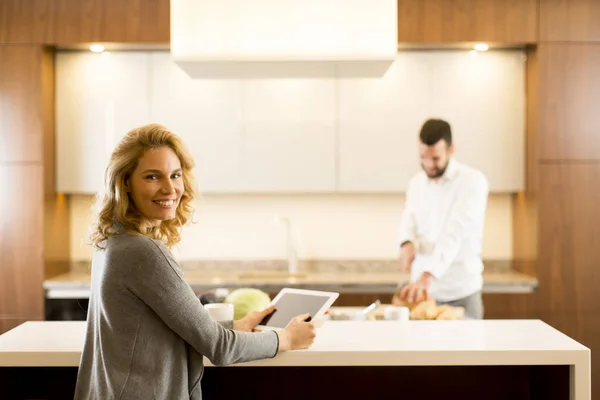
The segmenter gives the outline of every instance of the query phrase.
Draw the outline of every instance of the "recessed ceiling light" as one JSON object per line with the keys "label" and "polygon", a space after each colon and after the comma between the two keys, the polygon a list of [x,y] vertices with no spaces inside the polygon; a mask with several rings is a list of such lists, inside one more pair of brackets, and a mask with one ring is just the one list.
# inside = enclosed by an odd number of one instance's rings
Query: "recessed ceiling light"
{"label": "recessed ceiling light", "polygon": [[94,44],[90,46],[90,51],[98,53],[100,53],[104,51],[104,46],[103,46],[99,44]]}
{"label": "recessed ceiling light", "polygon": [[475,45],[474,48],[477,51],[486,51],[490,48],[489,47],[487,44],[483,43],[479,43]]}

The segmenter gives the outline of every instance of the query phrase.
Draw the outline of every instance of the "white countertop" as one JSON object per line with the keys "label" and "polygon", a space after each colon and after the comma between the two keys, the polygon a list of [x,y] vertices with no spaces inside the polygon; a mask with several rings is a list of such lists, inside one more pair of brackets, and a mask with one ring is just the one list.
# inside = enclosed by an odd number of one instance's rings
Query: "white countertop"
{"label": "white countertop", "polygon": [[[449,365],[534,365],[573,364],[577,361],[589,360],[591,350],[539,320],[473,320],[467,321],[325,321],[322,327],[318,328],[315,342],[309,350],[283,353],[272,359],[250,362],[243,365],[265,366],[282,365]],[[78,366],[85,335],[85,322],[75,321],[47,322],[41,321],[29,321],[0,336],[0,366]]]}
{"label": "white countertop", "polygon": [[[274,358],[245,363],[238,366],[345,366],[374,365],[382,366],[457,365],[568,365],[572,367],[573,399],[589,400],[591,391],[590,376],[590,350],[584,346],[539,320],[469,320],[465,321],[325,321],[322,327],[318,328],[316,339],[311,349],[281,353]],[[37,366],[47,367],[62,366],[78,367],[85,336],[85,321],[29,321],[0,336],[0,367]],[[213,365],[205,358],[206,366]]]}
{"label": "white countertop", "polygon": [[[318,328],[316,339],[311,349],[281,353],[274,358],[240,364],[238,366],[345,366],[374,365],[382,366],[457,365],[570,365],[572,369],[572,399],[589,400],[591,391],[590,374],[590,350],[584,346],[539,320],[469,320],[465,321],[325,321],[322,327]],[[48,322],[42,321],[29,321],[0,336],[0,367],[37,366],[78,366],[85,335],[85,322],[77,321]],[[205,358],[206,366],[213,365]]]}

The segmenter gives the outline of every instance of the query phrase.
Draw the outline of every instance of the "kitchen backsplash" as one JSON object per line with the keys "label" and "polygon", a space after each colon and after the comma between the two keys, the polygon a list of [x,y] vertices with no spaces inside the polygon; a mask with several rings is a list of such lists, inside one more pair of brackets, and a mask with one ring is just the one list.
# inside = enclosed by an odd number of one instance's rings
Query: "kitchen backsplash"
{"label": "kitchen backsplash", "polygon": [[[284,226],[275,222],[277,217],[288,217],[292,222],[292,228],[297,244],[298,258],[303,259],[372,259],[393,259],[397,253],[396,236],[399,219],[404,205],[404,195],[366,195],[214,195],[202,197],[196,204],[195,223],[185,229],[182,241],[174,251],[176,257],[181,260],[225,260],[280,259],[287,257],[286,239]],[[489,197],[483,245],[483,257],[487,259],[512,259],[512,194],[494,194]],[[70,252],[72,261],[89,260],[93,250],[87,243],[93,196],[72,195],[71,200],[71,237]]]}

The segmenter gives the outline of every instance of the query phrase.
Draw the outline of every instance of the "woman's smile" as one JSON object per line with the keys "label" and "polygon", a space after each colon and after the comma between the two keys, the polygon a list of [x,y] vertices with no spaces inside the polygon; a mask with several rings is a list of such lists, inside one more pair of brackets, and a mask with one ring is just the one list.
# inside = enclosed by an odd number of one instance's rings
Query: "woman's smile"
{"label": "woman's smile", "polygon": [[151,223],[158,224],[162,221],[170,220],[176,218],[176,212],[182,195],[184,191],[183,173],[180,160],[171,148],[165,146],[149,150],[141,157],[137,167],[129,181],[129,192],[132,200],[138,212]]}

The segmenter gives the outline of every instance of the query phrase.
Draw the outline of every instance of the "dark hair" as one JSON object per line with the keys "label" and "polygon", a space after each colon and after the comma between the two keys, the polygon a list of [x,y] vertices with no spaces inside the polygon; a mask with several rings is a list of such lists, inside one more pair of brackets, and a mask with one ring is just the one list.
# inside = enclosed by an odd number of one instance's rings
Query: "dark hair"
{"label": "dark hair", "polygon": [[419,137],[422,143],[428,146],[434,145],[441,140],[445,140],[449,147],[452,143],[452,139],[451,128],[448,122],[440,119],[428,119],[423,125],[421,129]]}

